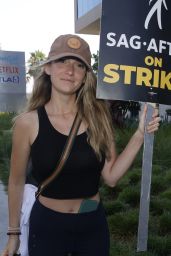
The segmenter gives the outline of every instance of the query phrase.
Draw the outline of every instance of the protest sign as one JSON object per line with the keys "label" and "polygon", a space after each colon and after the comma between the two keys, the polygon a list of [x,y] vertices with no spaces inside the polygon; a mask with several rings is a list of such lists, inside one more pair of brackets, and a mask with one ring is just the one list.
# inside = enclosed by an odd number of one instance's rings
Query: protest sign
{"label": "protest sign", "polygon": [[125,0],[116,1],[104,0],[102,2],[102,11],[101,26],[100,41],[99,62],[98,77],[97,98],[151,102],[169,105],[171,104],[171,35],[170,31],[171,23],[170,17],[171,13],[171,1],[161,0],[140,0],[142,1],[133,0],[129,1]]}

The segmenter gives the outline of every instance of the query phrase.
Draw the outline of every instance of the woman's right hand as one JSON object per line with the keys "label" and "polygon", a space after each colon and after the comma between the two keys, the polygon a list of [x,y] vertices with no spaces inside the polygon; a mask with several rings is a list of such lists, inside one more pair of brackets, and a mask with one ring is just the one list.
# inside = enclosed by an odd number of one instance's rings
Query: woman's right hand
{"label": "woman's right hand", "polygon": [[12,256],[17,253],[19,247],[20,239],[19,241],[19,236],[15,235],[10,235],[6,247],[2,253],[1,256]]}

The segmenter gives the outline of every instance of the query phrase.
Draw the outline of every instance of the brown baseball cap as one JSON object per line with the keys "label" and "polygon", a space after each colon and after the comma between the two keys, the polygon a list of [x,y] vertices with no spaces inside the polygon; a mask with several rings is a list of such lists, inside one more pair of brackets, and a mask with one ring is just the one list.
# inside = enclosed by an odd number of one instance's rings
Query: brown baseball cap
{"label": "brown baseball cap", "polygon": [[55,60],[65,57],[69,56],[78,58],[79,59],[84,62],[88,69],[91,69],[91,54],[89,46],[87,42],[83,39],[77,35],[67,34],[57,37],[55,40],[52,44],[47,59],[43,62],[40,64],[43,65]]}

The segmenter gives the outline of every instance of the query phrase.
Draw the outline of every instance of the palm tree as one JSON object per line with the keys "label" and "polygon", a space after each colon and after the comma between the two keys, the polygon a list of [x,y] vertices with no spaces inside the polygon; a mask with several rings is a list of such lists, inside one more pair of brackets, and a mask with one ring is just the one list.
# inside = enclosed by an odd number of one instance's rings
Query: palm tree
{"label": "palm tree", "polygon": [[43,61],[46,59],[46,55],[42,52],[38,50],[34,51],[36,52],[31,52],[30,55],[31,55],[27,63],[28,63],[27,79],[28,82],[32,76],[34,79],[38,74],[40,72],[40,68],[36,67],[37,66]]}
{"label": "palm tree", "polygon": [[95,74],[97,75],[98,69],[98,62],[99,56],[99,52],[98,50],[96,54],[92,54],[92,58],[94,61],[93,66],[92,64],[92,68]]}

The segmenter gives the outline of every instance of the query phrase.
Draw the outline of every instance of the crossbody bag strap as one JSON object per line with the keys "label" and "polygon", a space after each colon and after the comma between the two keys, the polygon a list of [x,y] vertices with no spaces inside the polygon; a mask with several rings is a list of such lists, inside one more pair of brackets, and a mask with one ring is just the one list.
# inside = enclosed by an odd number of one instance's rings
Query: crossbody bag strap
{"label": "crossbody bag strap", "polygon": [[64,147],[63,151],[59,160],[57,164],[57,166],[54,172],[39,186],[37,191],[36,194],[36,198],[38,198],[38,197],[49,184],[58,176],[67,160],[71,151],[74,141],[75,138],[77,134],[79,127],[81,123],[81,118],[80,118],[78,113],[77,113],[73,123],[68,137]]}

